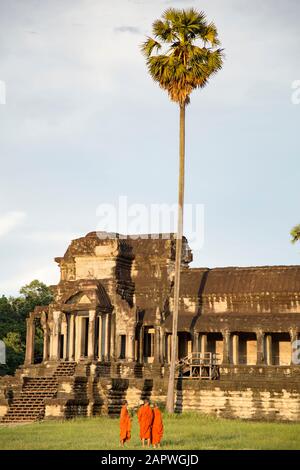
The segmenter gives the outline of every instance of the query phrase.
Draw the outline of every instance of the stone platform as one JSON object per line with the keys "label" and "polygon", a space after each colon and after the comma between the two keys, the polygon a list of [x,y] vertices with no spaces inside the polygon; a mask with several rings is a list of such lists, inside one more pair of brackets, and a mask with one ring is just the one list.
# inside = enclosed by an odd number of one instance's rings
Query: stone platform
{"label": "stone platform", "polygon": [[[130,408],[137,409],[141,399],[147,398],[164,405],[167,392],[168,368],[158,364],[143,365],[136,363],[79,363],[62,361],[58,364],[47,363],[20,368],[14,377],[4,377],[0,379],[0,419],[2,423],[30,422],[45,419],[68,419],[80,416],[92,416],[107,415],[114,417],[119,416],[122,400],[127,399]],[[289,421],[300,421],[300,372],[298,367],[242,366],[225,366],[220,368],[220,376],[219,380],[177,379],[176,386],[176,412],[194,411],[222,417],[256,420]]]}

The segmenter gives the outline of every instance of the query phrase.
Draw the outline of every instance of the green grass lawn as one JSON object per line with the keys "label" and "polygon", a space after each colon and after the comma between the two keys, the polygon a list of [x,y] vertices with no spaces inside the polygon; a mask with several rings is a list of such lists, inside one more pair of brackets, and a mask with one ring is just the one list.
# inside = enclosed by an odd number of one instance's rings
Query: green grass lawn
{"label": "green grass lawn", "polygon": [[[170,416],[164,416],[165,434],[162,448],[169,449],[300,449],[300,424],[249,422],[234,420],[227,420],[190,413],[180,415]],[[96,418],[78,419],[61,422],[45,422],[23,425],[0,426],[0,450],[10,449],[62,449],[71,450],[80,449],[84,450],[93,449],[105,450],[120,449],[118,441],[119,435],[119,420],[102,417]],[[140,448],[137,419],[135,416],[133,420],[132,438],[127,448],[132,449]]]}

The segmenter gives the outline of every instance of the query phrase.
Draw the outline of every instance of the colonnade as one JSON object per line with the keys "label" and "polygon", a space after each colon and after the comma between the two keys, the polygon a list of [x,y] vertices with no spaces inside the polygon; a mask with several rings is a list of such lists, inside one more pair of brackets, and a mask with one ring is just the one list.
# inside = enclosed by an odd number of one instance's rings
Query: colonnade
{"label": "colonnade", "polygon": [[[123,334],[115,334],[111,314],[102,314],[90,309],[90,312],[76,312],[66,313],[54,311],[50,321],[41,315],[41,325],[44,333],[43,356],[43,361],[56,361],[60,360],[79,361],[83,359],[102,361],[109,361],[113,358],[130,362],[141,362],[168,363],[170,359],[171,340],[172,335],[159,325],[149,327],[139,326],[141,327],[132,326]],[[187,355],[191,352],[219,352],[223,364],[290,365],[293,361],[293,347],[299,336],[298,328],[291,328],[285,335],[285,341],[280,344],[278,337],[285,333],[269,333],[259,328],[252,333],[235,332],[225,329],[220,332],[180,332],[176,341],[187,341],[186,345],[178,344],[178,350],[185,350]],[[35,316],[31,315],[27,320],[26,347],[25,364],[32,364],[34,360]],[[252,348],[249,361],[247,346],[247,335]],[[211,340],[212,335],[218,338],[213,348]],[[243,340],[246,345],[244,356],[241,352]],[[277,346],[277,356],[275,352]]]}
{"label": "colonnade", "polygon": [[[44,337],[43,346],[43,361],[57,361],[61,359],[72,361],[77,361],[88,358],[89,360],[109,361],[111,356],[114,352],[114,347],[112,323],[110,314],[98,314],[94,309],[84,313],[65,313],[57,311],[53,312],[52,319],[47,321],[42,315],[41,320],[41,326],[43,330]],[[26,321],[27,332],[26,333],[26,345],[25,364],[33,364],[34,358],[35,328],[36,330],[35,316],[31,315]]]}

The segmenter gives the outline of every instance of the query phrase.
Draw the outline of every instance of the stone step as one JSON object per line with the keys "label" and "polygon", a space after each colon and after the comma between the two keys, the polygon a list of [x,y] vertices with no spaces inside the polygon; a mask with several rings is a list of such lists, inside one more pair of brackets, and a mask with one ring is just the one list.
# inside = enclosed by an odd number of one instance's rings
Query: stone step
{"label": "stone step", "polygon": [[61,363],[60,363],[57,368],[54,374],[54,377],[69,376],[73,376],[75,372],[76,364],[75,362],[69,362],[65,361]]}
{"label": "stone step", "polygon": [[[57,392],[58,383],[56,377],[26,377],[24,383],[22,390],[18,394],[9,407],[7,414],[3,417],[2,422],[6,423],[15,422],[22,422],[26,421],[30,422],[43,419],[45,414],[45,404],[44,400],[47,398],[54,398]],[[66,375],[68,374],[67,370],[62,372]],[[69,367],[68,370],[72,370]]]}

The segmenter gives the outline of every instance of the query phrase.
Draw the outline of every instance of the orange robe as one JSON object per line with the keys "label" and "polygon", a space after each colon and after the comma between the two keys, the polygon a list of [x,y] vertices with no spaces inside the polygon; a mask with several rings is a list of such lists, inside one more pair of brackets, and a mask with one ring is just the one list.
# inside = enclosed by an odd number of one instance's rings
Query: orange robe
{"label": "orange robe", "polygon": [[138,419],[140,427],[140,439],[151,439],[151,430],[153,419],[153,412],[150,406],[148,405],[145,405],[141,406],[138,412]]}
{"label": "orange robe", "polygon": [[127,409],[125,405],[123,405],[121,409],[120,420],[120,441],[124,441],[125,442],[131,439],[131,423],[129,414]]}
{"label": "orange robe", "polygon": [[154,416],[152,428],[152,444],[156,445],[160,443],[163,436],[163,427],[162,416],[160,411],[158,408],[154,408],[153,412]]}

